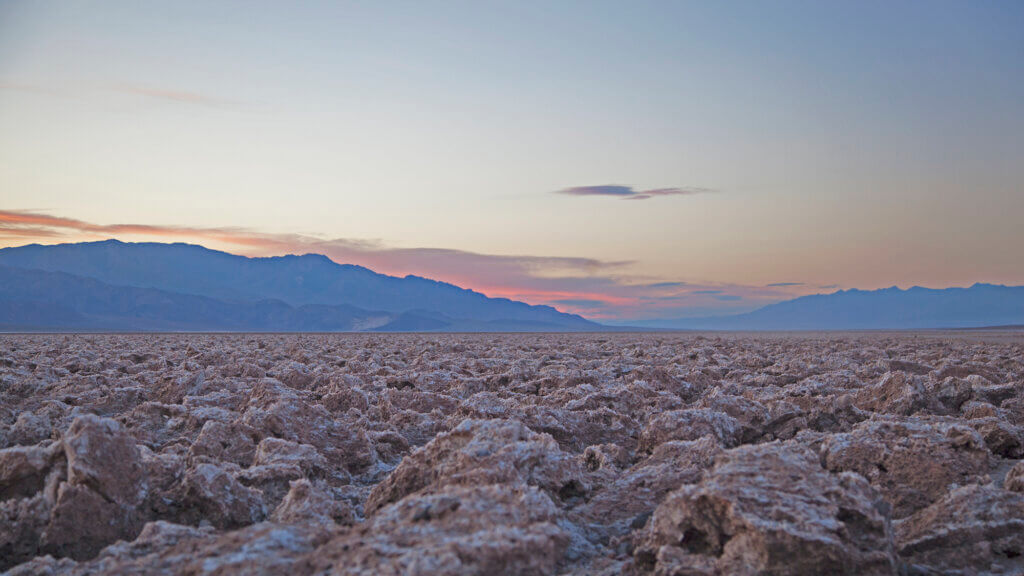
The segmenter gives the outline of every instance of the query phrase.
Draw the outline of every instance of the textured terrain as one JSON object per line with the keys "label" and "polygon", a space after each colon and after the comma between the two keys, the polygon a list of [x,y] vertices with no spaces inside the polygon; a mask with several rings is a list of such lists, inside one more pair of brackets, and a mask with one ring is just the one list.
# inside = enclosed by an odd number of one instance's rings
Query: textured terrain
{"label": "textured terrain", "polygon": [[560,574],[947,574],[1020,573],[1024,568],[1024,348],[1020,336],[1001,334],[892,334],[769,335],[64,335],[0,336],[0,569],[15,574]]}

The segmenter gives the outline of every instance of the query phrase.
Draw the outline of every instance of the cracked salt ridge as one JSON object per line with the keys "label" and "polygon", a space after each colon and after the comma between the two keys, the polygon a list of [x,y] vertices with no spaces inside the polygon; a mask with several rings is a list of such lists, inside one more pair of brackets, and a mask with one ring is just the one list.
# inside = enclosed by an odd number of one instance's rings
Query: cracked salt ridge
{"label": "cracked salt ridge", "polygon": [[15,574],[160,573],[513,574],[806,573],[827,566],[836,573],[1024,572],[1024,433],[1024,336],[856,334],[778,336],[624,335],[215,335],[0,336],[0,568]]}

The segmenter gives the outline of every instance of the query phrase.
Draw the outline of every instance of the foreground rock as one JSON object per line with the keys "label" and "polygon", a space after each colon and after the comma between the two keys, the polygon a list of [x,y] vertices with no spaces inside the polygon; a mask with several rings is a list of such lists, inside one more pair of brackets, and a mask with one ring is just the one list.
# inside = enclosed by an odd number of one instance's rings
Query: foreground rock
{"label": "foreground rock", "polygon": [[725,454],[701,482],[684,486],[668,496],[655,512],[635,551],[638,566],[648,567],[661,574],[896,574],[892,534],[886,505],[862,477],[852,474],[833,475],[822,469],[815,454],[803,448],[776,444],[737,448]]}
{"label": "foreground rock", "polygon": [[9,496],[21,497],[2,502],[3,526],[0,530],[0,567],[6,567],[40,553],[83,559],[94,555],[105,546],[121,539],[133,539],[140,531],[144,522],[139,511],[148,493],[148,484],[140,452],[132,439],[116,421],[87,414],[75,419],[63,436],[62,441],[47,448],[18,447],[0,451],[0,491]]}
{"label": "foreground rock", "polygon": [[134,575],[139,574],[169,575],[178,574],[216,574],[226,576],[261,574],[286,576],[293,575],[305,556],[315,550],[330,534],[321,526],[283,525],[263,523],[218,535],[207,529],[176,525],[164,522],[148,523],[134,542],[121,542],[106,548],[94,559],[81,562],[47,556],[22,565],[10,572],[10,576],[84,576],[98,574]]}
{"label": "foreground rock", "polygon": [[449,487],[433,494],[410,497],[379,511],[373,518],[350,533],[334,539],[310,556],[309,567],[312,572],[329,572],[340,575],[399,574],[411,576],[481,574],[539,575],[554,573],[570,541],[570,536],[559,525],[559,509],[545,493],[533,487],[520,484],[516,486],[495,485],[472,487]]}
{"label": "foreground rock", "polygon": [[951,486],[988,481],[989,453],[981,436],[970,427],[950,422],[907,421],[887,419],[873,419],[859,425],[849,433],[834,435],[827,439],[822,447],[823,461],[828,469],[836,472],[853,471],[870,480],[892,506],[894,518],[901,518],[927,506],[948,492]]}
{"label": "foreground rock", "polygon": [[932,570],[936,573],[1020,573],[1024,572],[1024,495],[989,486],[973,485],[956,489],[931,506],[899,522],[896,527],[899,555],[920,574]]}
{"label": "foreground rock", "polygon": [[365,507],[370,512],[424,488],[451,485],[474,485],[498,483],[522,483],[540,487],[557,500],[569,500],[584,495],[586,488],[581,467],[577,460],[563,453],[553,438],[545,434],[536,434],[519,422],[507,420],[466,420],[449,433],[440,435],[425,446],[409,455],[385,480],[372,491]]}
{"label": "foreground rock", "polygon": [[671,441],[659,445],[650,456],[629,469],[618,473],[604,474],[613,464],[591,461],[596,476],[611,476],[609,480],[579,509],[579,513],[592,525],[604,526],[606,538],[624,535],[636,528],[642,526],[667,494],[681,485],[696,483],[712,465],[715,456],[723,452],[716,438],[708,436],[695,441]]}

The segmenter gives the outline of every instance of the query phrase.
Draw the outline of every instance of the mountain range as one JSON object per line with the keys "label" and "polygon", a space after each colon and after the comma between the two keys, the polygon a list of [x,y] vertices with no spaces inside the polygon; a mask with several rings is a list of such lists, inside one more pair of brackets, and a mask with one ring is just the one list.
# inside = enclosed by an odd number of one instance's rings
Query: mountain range
{"label": "mountain range", "polygon": [[410,275],[402,278],[380,274],[360,266],[338,264],[321,255],[249,258],[187,244],[135,243],[108,241],[43,246],[38,244],[0,249],[0,330],[347,331],[375,330],[384,331],[570,331],[602,329],[597,323],[545,306],[536,306],[502,298],[494,298],[450,284]]}
{"label": "mountain range", "polygon": [[849,289],[827,294],[808,295],[766,306],[745,314],[699,318],[665,320],[649,323],[648,327],[700,330],[862,330],[972,328],[996,326],[1009,326],[1024,323],[1024,286],[1011,286],[977,283],[971,286],[936,289],[915,286],[908,289],[893,287],[876,290]]}
{"label": "mountain range", "polygon": [[[403,277],[384,275],[360,266],[336,263],[325,256],[313,254],[250,258],[188,244],[134,243],[107,241],[44,246],[38,244],[0,249],[0,331],[591,331],[627,328],[606,326],[549,307],[496,298],[450,284],[411,275]],[[638,329],[743,330],[812,330],[962,328],[1024,324],[1024,287],[976,284],[967,288],[850,290],[799,297],[740,315],[646,321]]]}

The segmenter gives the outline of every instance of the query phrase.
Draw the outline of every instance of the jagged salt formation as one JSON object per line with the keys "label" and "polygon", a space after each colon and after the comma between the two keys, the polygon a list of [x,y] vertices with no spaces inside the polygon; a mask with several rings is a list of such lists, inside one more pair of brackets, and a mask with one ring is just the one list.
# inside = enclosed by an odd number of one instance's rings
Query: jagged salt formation
{"label": "jagged salt formation", "polygon": [[1024,572],[1024,349],[1019,338],[897,335],[521,335],[49,335],[0,337],[0,569],[15,574],[397,574],[963,574]]}

